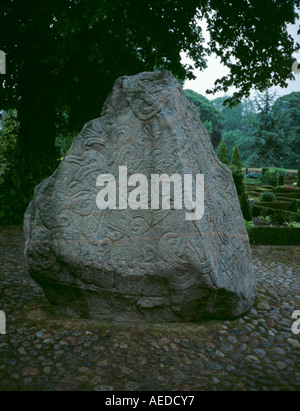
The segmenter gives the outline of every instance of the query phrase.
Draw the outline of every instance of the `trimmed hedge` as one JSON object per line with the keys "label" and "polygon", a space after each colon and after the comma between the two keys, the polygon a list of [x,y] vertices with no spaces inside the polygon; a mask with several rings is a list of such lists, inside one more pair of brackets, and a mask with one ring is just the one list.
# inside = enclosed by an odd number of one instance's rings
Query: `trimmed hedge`
{"label": "trimmed hedge", "polygon": [[284,175],[280,174],[282,175],[279,175],[278,181],[278,185],[280,186],[284,186],[285,181],[284,180]]}
{"label": "trimmed hedge", "polygon": [[259,197],[259,193],[251,191],[246,192],[248,193],[248,197],[252,196],[257,197]]}
{"label": "trimmed hedge", "polygon": [[300,229],[293,227],[251,227],[247,229],[250,244],[257,245],[300,245]]}
{"label": "trimmed hedge", "polygon": [[259,198],[262,203],[271,203],[275,202],[276,198],[275,194],[273,192],[267,191],[260,194]]}
{"label": "trimmed hedge", "polygon": [[300,199],[296,199],[283,197],[277,197],[277,201],[282,202],[287,202],[291,204],[292,203],[295,201],[299,210],[300,206]]}
{"label": "trimmed hedge", "polygon": [[230,168],[238,196],[243,216],[243,218],[247,221],[252,221],[252,215],[251,208],[250,204],[248,200],[248,196],[244,182],[244,177],[241,169],[239,169],[235,166],[231,164]]}
{"label": "trimmed hedge", "polygon": [[300,199],[300,193],[283,193],[279,192],[277,196],[282,198],[282,197],[290,199]]}
{"label": "trimmed hedge", "polygon": [[293,210],[289,209],[293,207],[293,202],[280,202],[276,201],[278,202],[260,202],[260,206],[266,207],[278,210],[281,210],[295,212],[297,211],[291,211]]}
{"label": "trimmed hedge", "polygon": [[252,213],[253,217],[257,217],[261,216],[265,217],[269,216],[280,217],[281,220],[286,221],[291,221],[300,222],[300,214],[282,210],[277,210],[273,208],[261,206],[260,204],[255,204],[252,208]]}
{"label": "trimmed hedge", "polygon": [[292,198],[283,197],[280,195],[278,196],[276,196],[277,201],[282,202],[286,202],[290,203],[296,200]]}
{"label": "trimmed hedge", "polygon": [[253,193],[251,194],[248,193],[248,199],[257,199],[255,200],[260,201],[259,198],[260,197],[256,194],[258,193],[254,194]]}
{"label": "trimmed hedge", "polygon": [[273,190],[274,187],[271,185],[262,185],[261,188],[265,188],[269,190]]}
{"label": "trimmed hedge", "polygon": [[265,192],[270,190],[267,188],[257,187],[259,188],[255,188],[255,191],[260,193]]}
{"label": "trimmed hedge", "polygon": [[276,187],[278,184],[277,173],[274,171],[268,170],[265,172],[264,173],[262,169],[262,178],[261,176],[262,185],[268,186],[272,186]]}
{"label": "trimmed hedge", "polygon": [[299,193],[300,191],[300,187],[292,186],[278,186],[273,188],[273,191],[277,193]]}

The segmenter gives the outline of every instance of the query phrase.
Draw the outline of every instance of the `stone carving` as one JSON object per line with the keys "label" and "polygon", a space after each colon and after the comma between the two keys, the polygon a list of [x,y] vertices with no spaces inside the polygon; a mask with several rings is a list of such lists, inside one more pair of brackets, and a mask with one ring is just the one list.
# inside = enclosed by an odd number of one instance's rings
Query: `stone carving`
{"label": "stone carving", "polygon": [[[126,321],[196,321],[208,318],[233,318],[245,312],[255,300],[255,291],[249,244],[231,172],[217,159],[208,135],[200,120],[195,107],[185,96],[179,84],[168,71],[156,71],[118,79],[102,110],[101,117],[86,124],[55,172],[35,188],[35,195],[25,215],[24,226],[26,237],[25,256],[29,273],[41,286],[57,312],[67,315],[103,320]],[[186,210],[112,209],[100,210],[95,203],[99,189],[95,184],[100,173],[118,176],[119,166],[126,166],[129,174],[140,173],[150,178],[151,174],[204,174],[205,186],[204,214],[201,220],[186,221]]]}

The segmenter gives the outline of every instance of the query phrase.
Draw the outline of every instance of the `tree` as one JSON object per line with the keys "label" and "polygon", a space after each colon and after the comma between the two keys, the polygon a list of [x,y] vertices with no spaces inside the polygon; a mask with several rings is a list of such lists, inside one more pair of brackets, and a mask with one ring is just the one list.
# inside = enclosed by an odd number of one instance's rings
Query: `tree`
{"label": "tree", "polygon": [[[293,62],[292,53],[299,48],[287,34],[286,27],[288,23],[294,23],[297,16],[295,6],[300,6],[300,0],[265,1],[225,0],[154,0],[135,2],[127,0],[104,1],[100,0],[49,0],[45,1],[1,0],[0,29],[1,48],[7,55],[7,68],[0,92],[1,109],[16,108],[20,125],[18,136],[16,180],[27,203],[32,196],[34,185],[53,172],[58,163],[59,154],[54,144],[57,131],[56,124],[62,110],[69,109],[68,126],[71,135],[80,130],[83,124],[99,115],[103,103],[116,78],[123,75],[131,75],[144,70],[168,69],[180,79],[193,78],[191,65],[181,65],[180,52],[185,50],[196,68],[206,68],[206,56],[213,52],[220,56],[223,63],[230,68],[231,74],[217,83],[215,90],[235,85],[239,90],[234,100],[248,94],[252,87],[263,88],[266,82],[283,86],[288,78],[293,78],[291,67]],[[207,18],[211,41],[206,47],[197,20]]]}
{"label": "tree", "polygon": [[299,155],[299,160],[298,171],[297,182],[297,186],[300,187],[300,157]]}
{"label": "tree", "polygon": [[247,162],[253,166],[263,166],[265,165],[282,166],[283,159],[289,157],[289,149],[287,143],[287,135],[281,122],[274,115],[272,108],[274,101],[274,95],[270,95],[269,91],[267,88],[263,94],[258,94],[255,102],[257,110],[257,114],[253,119],[247,133],[244,137],[241,146],[247,158]]}
{"label": "tree", "polygon": [[263,185],[268,185],[276,187],[278,183],[277,173],[274,171],[270,170],[266,170],[263,174],[262,172],[261,180]]}
{"label": "tree", "polygon": [[[230,86],[238,86],[239,90],[231,100],[231,104],[239,102],[242,97],[249,96],[252,84],[261,92],[268,86],[277,85],[284,87],[288,86],[284,79],[295,77],[291,74],[291,66],[294,62],[290,58],[290,52],[293,47],[291,43],[287,44],[286,40],[288,36],[286,24],[282,24],[282,20],[290,19],[300,5],[299,0],[293,1],[282,1],[270,0],[266,1],[256,0],[233,0],[229,2],[225,1],[220,2],[216,1],[211,2],[214,12],[207,17],[210,34],[209,46],[211,51],[217,54],[223,64],[230,68],[230,73],[217,81],[214,89],[210,93],[221,90],[227,91]],[[246,69],[245,62],[252,62]],[[232,43],[232,35],[236,39]],[[217,8],[213,8],[217,2]],[[244,78],[242,82],[240,80],[242,76]],[[298,43],[296,49],[300,48]]]}
{"label": "tree", "polygon": [[224,164],[229,166],[229,161],[227,152],[227,148],[226,144],[224,140],[223,139],[219,145],[218,150],[218,151],[217,155],[220,161]]}
{"label": "tree", "polygon": [[278,98],[275,102],[272,108],[273,114],[284,130],[286,134],[287,138],[286,143],[290,151],[289,157],[283,162],[284,166],[290,168],[296,168],[298,161],[298,154],[300,151],[300,92],[292,92],[292,93]]}
{"label": "tree", "polygon": [[207,121],[203,121],[205,122],[203,123],[210,137],[211,138],[213,131],[213,126],[212,121],[211,121],[205,120]]}
{"label": "tree", "polygon": [[16,174],[17,165],[16,163],[18,160],[16,155],[17,149],[17,141],[19,125],[17,118],[17,114],[15,110],[8,110],[3,115],[1,120],[0,143],[0,221],[3,223],[17,223],[20,215],[23,211],[27,204],[20,193],[20,188],[17,183]]}
{"label": "tree", "polygon": [[[245,99],[239,104],[233,107],[225,106],[223,104],[227,97],[223,97],[212,100],[214,107],[222,113],[224,119],[223,124],[222,137],[226,143],[229,156],[232,156],[234,145],[238,143],[241,159],[245,165],[249,162],[253,165],[262,166],[261,161],[257,152],[263,141],[262,139],[257,146],[257,141],[254,136],[258,128],[269,130],[259,121],[262,111],[259,107],[264,105],[263,100],[257,104],[258,97],[253,100],[249,98]],[[278,139],[277,143],[281,145],[280,165],[286,168],[298,168],[298,154],[300,150],[300,92],[293,92],[275,100],[275,96],[269,95],[269,118],[273,121],[274,140]]]}
{"label": "tree", "polygon": [[222,113],[223,117],[223,133],[240,130],[242,128],[243,120],[243,104],[241,103],[235,105],[231,107],[229,105],[225,105],[225,103],[229,98],[229,96],[225,97],[219,97],[210,101],[213,105],[218,111]]}
{"label": "tree", "polygon": [[223,124],[223,117],[219,110],[217,110],[211,102],[205,97],[191,90],[188,89],[184,91],[186,95],[196,106],[200,117],[207,129],[209,133],[214,147],[218,146],[221,140],[221,131],[223,127],[222,122]]}
{"label": "tree", "polygon": [[2,167],[1,171],[3,174],[3,170],[8,167],[11,168],[11,164],[13,160],[13,153],[15,152],[17,140],[18,133],[18,129],[19,125],[17,119],[17,114],[15,110],[8,110],[7,112],[3,112],[2,115],[0,125],[1,123],[0,134],[0,163]]}
{"label": "tree", "polygon": [[240,136],[238,135],[236,131],[230,130],[232,131],[224,132],[222,136],[227,146],[227,150],[229,157],[232,157],[234,147],[237,143],[239,139]]}
{"label": "tree", "polygon": [[61,155],[54,143],[62,128],[60,124],[61,112],[65,110],[69,113],[66,126],[70,135],[78,133],[84,124],[93,118],[99,117],[102,105],[116,78],[123,75],[131,75],[145,70],[162,69],[169,69],[179,78],[192,77],[189,66],[183,68],[179,56],[182,49],[190,53],[199,65],[204,65],[204,54],[201,42],[201,29],[197,27],[195,16],[197,2],[193,0],[187,5],[180,1],[171,2],[167,1],[132,2],[123,0],[105,2],[101,0],[51,0],[26,3],[20,0],[2,0],[0,15],[0,38],[4,40],[1,46],[7,54],[7,72],[0,93],[1,108],[6,109],[12,107],[17,110],[20,127],[18,136],[16,181],[27,203],[32,198],[34,186],[54,171]]}
{"label": "tree", "polygon": [[234,148],[231,161],[231,165],[236,166],[236,167],[238,170],[242,170],[242,164],[238,147],[237,143],[234,147]]}
{"label": "tree", "polygon": [[243,170],[238,169],[235,165],[231,165],[230,167],[237,192],[240,204],[241,209],[243,216],[246,221],[252,221],[252,216],[251,207],[248,198],[248,196],[244,182],[244,177],[242,171]]}

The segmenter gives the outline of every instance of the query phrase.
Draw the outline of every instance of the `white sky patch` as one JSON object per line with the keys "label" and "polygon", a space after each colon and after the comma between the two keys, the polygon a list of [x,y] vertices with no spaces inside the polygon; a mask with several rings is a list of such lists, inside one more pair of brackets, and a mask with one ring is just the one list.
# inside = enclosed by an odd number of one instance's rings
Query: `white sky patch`
{"label": "white sky patch", "polygon": [[[207,56],[207,63],[208,67],[202,71],[199,69],[194,69],[192,73],[196,76],[196,80],[186,80],[184,84],[184,89],[190,89],[206,97],[211,100],[220,97],[231,95],[236,91],[236,87],[230,87],[226,93],[222,92],[218,92],[214,94],[207,94],[206,90],[213,88],[216,80],[228,75],[230,71],[228,68],[221,63],[220,58],[215,55]],[[271,92],[276,92],[277,97],[300,91],[300,73],[295,75],[295,80],[287,80],[288,86],[287,88],[282,88],[277,86],[270,88]],[[297,33],[299,26],[299,19],[295,25],[289,24],[288,27],[288,33],[292,36],[295,41],[300,43],[300,37]],[[209,33],[207,30],[207,25],[205,20],[203,20],[198,22],[202,29],[202,34],[206,42],[209,40]],[[181,54],[181,61],[186,64],[191,64],[193,67],[193,61],[187,57],[183,51]],[[300,49],[299,52],[294,54],[295,59],[300,63]],[[256,93],[254,89],[251,93],[251,97],[254,97]]]}

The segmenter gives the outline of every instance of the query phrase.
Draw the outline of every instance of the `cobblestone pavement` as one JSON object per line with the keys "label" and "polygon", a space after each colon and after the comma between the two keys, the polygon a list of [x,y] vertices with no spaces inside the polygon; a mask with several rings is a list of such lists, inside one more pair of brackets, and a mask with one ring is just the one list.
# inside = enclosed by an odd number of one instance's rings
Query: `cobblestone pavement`
{"label": "cobblestone pavement", "polygon": [[292,334],[292,313],[300,308],[300,247],[256,247],[252,249],[258,293],[258,298],[253,308],[242,317],[233,321],[211,321],[199,324],[133,325],[120,325],[64,319],[55,317],[41,289],[27,274],[24,266],[23,251],[24,241],[21,227],[2,227],[0,229],[0,310],[5,311],[7,323],[6,335],[0,335],[0,390],[7,390],[219,390],[261,390],[265,391],[288,390],[295,391],[300,389],[300,335]]}

